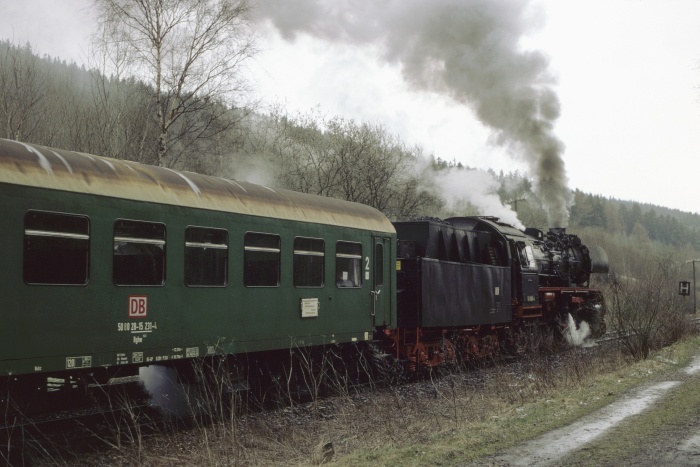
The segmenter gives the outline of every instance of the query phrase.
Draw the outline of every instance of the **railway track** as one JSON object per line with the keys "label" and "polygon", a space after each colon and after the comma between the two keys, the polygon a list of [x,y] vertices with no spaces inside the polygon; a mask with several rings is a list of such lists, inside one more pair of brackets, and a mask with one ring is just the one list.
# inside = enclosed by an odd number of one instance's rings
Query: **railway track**
{"label": "railway track", "polygon": [[[162,432],[165,425],[171,430],[175,425],[186,426],[188,422],[180,420],[174,423],[172,418],[165,417],[152,405],[135,379],[114,382],[123,383],[90,387],[95,403],[89,406],[73,409],[61,410],[35,417],[21,417],[0,419],[0,461],[10,464],[21,463],[16,461],[17,456],[22,456],[29,450],[35,453],[53,450],[58,458],[79,453],[85,448],[94,451],[97,441],[106,447],[111,443],[116,443],[115,436],[125,436],[128,443],[135,432],[140,436],[152,436]],[[594,342],[601,344],[614,342],[620,338],[619,333],[609,332]],[[700,330],[700,316],[690,318],[693,324]],[[512,363],[518,356],[512,356],[504,362]],[[357,386],[354,390],[362,392]]]}
{"label": "railway track", "polygon": [[[609,331],[599,338],[595,339],[595,343],[602,343],[619,340],[622,336],[619,331]],[[700,331],[700,315],[695,316],[691,316],[689,319],[691,325],[698,331]]]}
{"label": "railway track", "polygon": [[133,432],[147,433],[156,421],[156,413],[140,386],[134,383],[104,386],[91,385],[86,391],[72,390],[81,394],[63,394],[55,393],[47,394],[48,404],[53,406],[52,411],[28,414],[16,410],[8,403],[0,420],[0,464],[11,465],[26,465],[28,459],[32,459],[31,463],[37,460],[46,459],[52,462],[57,459],[64,460],[67,465],[71,463],[68,459],[86,452],[92,452],[102,444],[106,447],[119,441],[119,436],[128,436]]}
{"label": "railway track", "polygon": [[[60,407],[60,401],[52,401],[51,405],[60,408],[50,413],[27,417],[19,416],[8,418],[9,411],[5,410],[5,419],[0,418],[0,433],[7,431],[18,430],[28,427],[39,428],[72,421],[115,417],[118,413],[126,410],[135,411],[153,410],[157,409],[144,390],[139,378],[136,376],[127,378],[115,379],[104,385],[89,385],[89,392],[84,399],[93,403],[78,407],[64,409]],[[620,340],[621,336],[618,331],[608,331],[607,333],[591,342],[599,344]],[[700,315],[690,318],[693,325],[700,331]],[[119,406],[114,406],[114,400],[120,400]],[[363,384],[358,383],[354,389],[361,388]]]}

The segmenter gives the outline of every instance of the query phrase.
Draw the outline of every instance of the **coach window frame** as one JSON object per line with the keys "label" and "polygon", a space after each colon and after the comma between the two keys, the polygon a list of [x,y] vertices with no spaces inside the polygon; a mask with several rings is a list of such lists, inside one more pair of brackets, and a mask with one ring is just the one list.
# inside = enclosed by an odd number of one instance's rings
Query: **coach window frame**
{"label": "coach window frame", "polygon": [[[341,240],[336,242],[335,261],[335,273],[336,287],[342,289],[360,289],[363,285],[363,269],[362,265],[363,257],[363,243]],[[355,251],[351,250],[356,247],[359,248],[359,254]],[[354,280],[350,277],[351,273],[356,280]],[[349,267],[345,271],[345,266]],[[344,247],[348,247],[347,251]]]}
{"label": "coach window frame", "polygon": [[[164,286],[166,281],[166,264],[167,228],[165,223],[159,222],[118,218],[113,223],[113,257],[112,280],[115,286],[153,286],[157,287]],[[145,268],[140,266],[153,266],[153,281],[141,281]],[[127,259],[147,263],[136,267],[127,263]],[[131,281],[124,280],[131,274],[138,270],[137,276]],[[153,235],[149,236],[143,233],[149,233],[148,229],[152,230]],[[129,248],[133,248],[136,254],[129,253]]]}
{"label": "coach window frame", "polygon": [[[228,283],[229,261],[229,235],[226,229],[213,227],[187,226],[185,230],[184,258],[184,282],[187,287],[226,287]],[[207,281],[204,276],[208,274],[214,275]],[[196,278],[192,274],[196,272]],[[198,263],[199,267],[195,267]]]}
{"label": "coach window frame", "polygon": [[[281,286],[281,258],[282,254],[281,241],[281,235],[267,232],[261,232],[249,231],[244,234],[243,271],[243,282],[245,287],[250,288],[276,288]],[[270,270],[265,263],[271,262],[277,263],[274,270],[276,274],[276,281],[264,281]],[[257,242],[260,244],[249,244],[247,240],[257,238],[258,240],[276,238],[276,247],[271,243],[266,245],[262,242]],[[269,276],[268,279],[274,276]]]}
{"label": "coach window frame", "polygon": [[[90,278],[91,239],[90,230],[90,219],[87,215],[30,209],[26,212],[24,218],[23,263],[23,281],[29,285],[45,285],[86,286]],[[72,276],[77,278],[71,281],[57,280]]]}
{"label": "coach window frame", "polygon": [[[325,240],[320,238],[298,236],[294,238],[293,251],[293,285],[297,288],[323,288],[325,285]],[[309,284],[308,278],[314,278],[318,280]],[[311,269],[312,275],[308,274]]]}
{"label": "coach window frame", "polygon": [[375,243],[374,248],[374,282],[375,288],[380,287],[384,285],[384,245],[381,243]]}

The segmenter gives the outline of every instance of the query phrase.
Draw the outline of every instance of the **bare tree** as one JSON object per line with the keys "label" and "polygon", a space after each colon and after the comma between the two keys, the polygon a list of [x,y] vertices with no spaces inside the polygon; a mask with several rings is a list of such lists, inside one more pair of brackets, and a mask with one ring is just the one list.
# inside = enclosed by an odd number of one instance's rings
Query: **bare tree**
{"label": "bare tree", "polygon": [[613,275],[610,282],[604,286],[604,293],[608,307],[608,319],[623,348],[635,359],[646,359],[652,351],[675,342],[688,333],[691,328],[688,322],[687,309],[677,294],[678,274],[678,262],[666,257],[662,259],[647,257],[645,267],[637,277]]}
{"label": "bare tree", "polygon": [[382,125],[358,122],[340,117],[326,118],[317,111],[305,114],[287,115],[282,108],[275,108],[267,123],[255,125],[259,136],[253,144],[252,150],[269,161],[268,169],[273,172],[276,184],[285,188],[362,203],[375,207],[394,219],[404,219],[432,213],[441,202],[435,195],[421,188],[416,171],[416,163],[421,154],[419,148],[408,148]]}
{"label": "bare tree", "polygon": [[22,141],[35,137],[34,133],[41,128],[45,115],[44,101],[49,90],[49,82],[38,66],[39,59],[34,55],[29,45],[21,49],[12,46],[8,43],[3,46],[4,51],[0,59],[0,115],[3,125],[3,136],[7,138]]}
{"label": "bare tree", "polygon": [[[155,104],[152,99],[152,89],[130,76],[130,49],[125,41],[110,43],[110,39],[118,33],[118,24],[112,23],[103,27],[100,31],[100,41],[95,36],[95,42],[103,45],[111,43],[110,47],[104,47],[90,52],[90,97],[84,105],[85,109],[81,117],[92,130],[87,144],[89,152],[115,158],[124,158],[145,163],[151,163],[157,160],[157,148],[155,144],[159,134],[157,122],[153,117],[156,113]],[[109,71],[108,76],[103,71]]]}
{"label": "bare tree", "polygon": [[181,158],[192,154],[200,141],[214,138],[231,127],[237,120],[229,114],[236,100],[245,94],[246,89],[240,73],[242,63],[255,52],[253,36],[248,27],[247,15],[249,11],[248,0],[94,0],[100,11],[99,31],[93,40],[95,44],[113,57],[128,75],[152,87],[158,133],[156,164],[163,166],[182,165]]}

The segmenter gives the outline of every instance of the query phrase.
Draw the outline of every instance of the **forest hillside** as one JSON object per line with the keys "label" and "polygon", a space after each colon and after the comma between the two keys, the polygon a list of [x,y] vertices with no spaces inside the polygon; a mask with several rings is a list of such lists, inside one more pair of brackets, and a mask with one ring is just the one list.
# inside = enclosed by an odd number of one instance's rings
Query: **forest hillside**
{"label": "forest hillside", "polygon": [[[167,155],[159,160],[159,130],[154,89],[146,82],[89,69],[56,58],[36,56],[29,44],[21,47],[6,41],[0,43],[0,137],[105,156],[237,179],[364,203],[381,210],[394,221],[420,217],[446,217],[464,215],[489,215],[517,226],[547,229],[547,217],[527,174],[484,171],[441,159],[439,154],[427,154],[419,147],[408,145],[379,122],[360,122],[340,116],[325,116],[319,108],[303,113],[290,113],[282,106],[262,109],[245,101],[245,93],[237,99],[200,98],[208,102],[191,106],[191,111],[173,122]],[[627,200],[611,199],[575,190],[567,228],[590,243],[599,244],[609,252],[612,273],[637,276],[650,259],[673,265],[680,277],[689,277],[688,260],[697,258],[700,247],[700,215]],[[195,102],[201,97],[191,94],[188,99]]]}

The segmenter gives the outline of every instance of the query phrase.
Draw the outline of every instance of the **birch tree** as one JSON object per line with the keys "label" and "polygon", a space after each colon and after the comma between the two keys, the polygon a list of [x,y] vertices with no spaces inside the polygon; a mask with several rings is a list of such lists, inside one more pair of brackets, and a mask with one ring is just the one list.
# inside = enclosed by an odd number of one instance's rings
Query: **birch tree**
{"label": "birch tree", "polygon": [[157,140],[157,165],[171,167],[183,163],[180,159],[196,153],[196,149],[203,140],[216,139],[219,134],[228,130],[236,121],[229,114],[239,98],[245,95],[246,89],[241,74],[243,62],[252,56],[255,50],[253,37],[248,24],[249,0],[95,0],[99,13],[99,28],[93,43],[106,52],[117,49],[128,58],[124,65],[128,74],[152,88],[156,122],[159,133]]}

